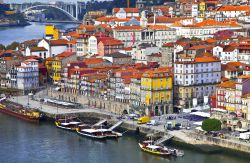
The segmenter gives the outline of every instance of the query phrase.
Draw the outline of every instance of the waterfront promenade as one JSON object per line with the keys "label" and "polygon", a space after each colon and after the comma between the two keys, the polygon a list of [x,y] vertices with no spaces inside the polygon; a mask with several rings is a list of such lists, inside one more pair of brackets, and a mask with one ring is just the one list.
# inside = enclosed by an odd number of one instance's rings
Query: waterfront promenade
{"label": "waterfront promenade", "polygon": [[[139,129],[141,132],[146,134],[159,133],[162,135],[169,135],[173,136],[176,141],[183,142],[187,144],[195,145],[207,145],[212,146],[214,145],[222,147],[240,151],[250,153],[250,144],[248,143],[237,140],[216,138],[204,135],[205,134],[199,134],[193,130],[188,130],[184,129],[180,130],[168,131],[164,128],[164,123],[157,126],[138,125],[137,122],[129,119],[123,119],[122,127],[129,130],[135,130]],[[24,105],[25,107],[29,103],[29,108],[37,108],[48,116],[52,118],[56,115],[63,115],[72,114],[82,116],[89,116],[95,118],[107,118],[109,123],[115,123],[120,115],[112,113],[96,108],[89,106],[84,106],[79,109],[72,109],[64,108],[48,105],[44,103],[29,99],[29,101],[27,96],[20,96],[16,97],[12,97],[8,100]]]}

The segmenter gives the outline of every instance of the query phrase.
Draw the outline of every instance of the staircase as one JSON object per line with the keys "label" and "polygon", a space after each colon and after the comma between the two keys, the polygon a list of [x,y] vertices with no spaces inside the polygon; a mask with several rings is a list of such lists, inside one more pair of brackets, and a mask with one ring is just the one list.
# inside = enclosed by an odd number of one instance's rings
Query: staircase
{"label": "staircase", "polygon": [[174,137],[171,135],[164,135],[163,137],[159,139],[154,142],[154,145],[158,145],[166,141],[171,139],[172,138]]}
{"label": "staircase", "polygon": [[124,121],[119,121],[111,127],[110,126],[109,130],[113,130],[117,127],[121,125],[123,122]]}
{"label": "staircase", "polygon": [[106,120],[108,119],[105,119],[101,120],[92,126],[99,126],[108,121]]}

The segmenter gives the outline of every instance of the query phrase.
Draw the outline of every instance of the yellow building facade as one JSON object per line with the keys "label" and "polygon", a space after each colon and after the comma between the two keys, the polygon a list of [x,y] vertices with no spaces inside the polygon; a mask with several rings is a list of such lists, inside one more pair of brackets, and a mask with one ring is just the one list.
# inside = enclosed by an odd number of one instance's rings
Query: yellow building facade
{"label": "yellow building facade", "polygon": [[52,73],[53,77],[53,81],[56,82],[60,81],[61,77],[60,78],[61,68],[62,68],[61,65],[61,60],[57,58],[56,57],[52,64],[52,69],[53,75]]}
{"label": "yellow building facade", "polygon": [[52,74],[53,70],[53,65],[52,67],[53,63],[53,62],[55,59],[51,57],[47,58],[46,57],[45,64],[46,69],[47,67],[47,72],[50,79],[53,79],[53,72]]}
{"label": "yellow building facade", "polygon": [[60,38],[60,30],[53,25],[49,24],[48,23],[45,27],[45,33],[46,37],[50,37],[56,40]]}
{"label": "yellow building facade", "polygon": [[200,2],[199,5],[199,17],[202,17],[202,19],[205,15],[206,7],[206,3],[204,2]]}
{"label": "yellow building facade", "polygon": [[172,112],[172,94],[173,90],[172,77],[169,70],[165,69],[154,69],[156,70],[151,70],[144,73],[141,79],[141,90],[142,94],[141,99],[142,104],[146,105],[148,110],[146,111],[148,114],[155,115],[160,115]]}

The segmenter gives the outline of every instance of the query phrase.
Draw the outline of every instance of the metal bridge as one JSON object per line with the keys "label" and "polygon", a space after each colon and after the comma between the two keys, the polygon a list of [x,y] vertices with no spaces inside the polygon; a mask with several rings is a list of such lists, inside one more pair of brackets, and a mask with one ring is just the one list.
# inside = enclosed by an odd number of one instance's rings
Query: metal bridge
{"label": "metal bridge", "polygon": [[60,2],[48,3],[49,4],[43,3],[26,3],[20,4],[12,3],[10,4],[10,8],[18,12],[25,13],[28,11],[34,10],[37,8],[47,8],[49,7],[54,8],[66,14],[72,21],[76,21],[76,23],[79,19],[79,14],[81,14],[83,8],[84,10],[86,7],[84,2],[76,1],[73,3]]}

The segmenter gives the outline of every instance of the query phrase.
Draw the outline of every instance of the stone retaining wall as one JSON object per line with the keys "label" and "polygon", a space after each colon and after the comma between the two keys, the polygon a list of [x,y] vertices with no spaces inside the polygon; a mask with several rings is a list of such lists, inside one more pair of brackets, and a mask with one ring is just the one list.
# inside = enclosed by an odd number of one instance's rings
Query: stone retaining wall
{"label": "stone retaining wall", "polygon": [[113,113],[121,115],[124,111],[125,112],[129,113],[129,104],[115,101],[104,100],[96,97],[91,97],[87,96],[77,95],[69,93],[60,92],[56,91],[48,91],[48,96],[59,100],[63,100],[66,101],[79,103],[85,105],[92,106],[99,109]]}
{"label": "stone retaining wall", "polygon": [[244,152],[250,153],[250,144],[248,145],[243,143],[233,142],[229,140],[225,139],[224,139],[213,137],[208,136],[204,135],[197,134],[193,135],[194,134],[188,136],[192,136],[195,137],[204,142],[204,144],[209,144],[219,146],[221,147],[230,149],[239,151]]}

